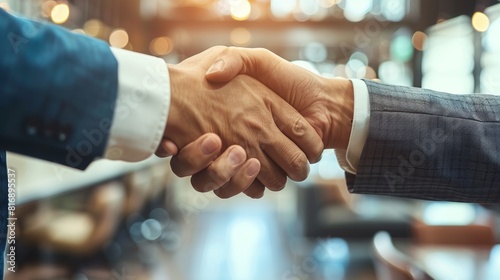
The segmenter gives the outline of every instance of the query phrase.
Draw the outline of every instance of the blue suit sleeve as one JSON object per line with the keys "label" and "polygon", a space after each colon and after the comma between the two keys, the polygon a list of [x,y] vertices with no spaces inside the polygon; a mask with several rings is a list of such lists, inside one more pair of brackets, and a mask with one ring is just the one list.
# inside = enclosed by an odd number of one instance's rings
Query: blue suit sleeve
{"label": "blue suit sleeve", "polygon": [[101,41],[73,33],[54,25],[39,23],[13,16],[0,9],[0,111],[3,115],[0,119],[0,148],[84,170],[96,158],[102,156],[107,143],[117,94],[118,81],[117,62],[108,45]]}

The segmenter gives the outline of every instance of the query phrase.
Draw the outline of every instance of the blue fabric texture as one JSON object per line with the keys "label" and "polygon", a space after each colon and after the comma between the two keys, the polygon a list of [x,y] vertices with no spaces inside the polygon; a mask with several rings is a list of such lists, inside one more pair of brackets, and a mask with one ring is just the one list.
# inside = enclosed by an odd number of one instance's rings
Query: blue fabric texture
{"label": "blue fabric texture", "polygon": [[0,148],[22,154],[55,162],[83,170],[95,159],[103,155],[106,146],[112,121],[118,86],[118,64],[108,45],[102,41],[70,32],[63,28],[54,25],[35,22],[14,16],[0,9],[0,111],[4,115],[0,119]]}

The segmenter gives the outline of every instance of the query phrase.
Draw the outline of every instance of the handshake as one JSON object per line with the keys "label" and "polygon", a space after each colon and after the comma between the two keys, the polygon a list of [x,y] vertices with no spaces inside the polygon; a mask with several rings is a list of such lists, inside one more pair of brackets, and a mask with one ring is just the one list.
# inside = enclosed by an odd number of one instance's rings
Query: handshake
{"label": "handshake", "polygon": [[179,176],[192,176],[191,183],[196,190],[202,192],[212,191],[221,198],[228,198],[242,192],[251,197],[258,198],[263,196],[265,188],[275,191],[282,190],[288,178],[299,181],[307,177],[309,170],[308,161],[312,163],[319,161],[324,148],[346,149],[349,141],[353,115],[353,86],[349,80],[324,78],[291,63],[264,49],[250,49],[230,47],[213,47],[178,64],[168,66],[171,83],[171,104],[163,139],[156,153],[160,157],[172,155],[171,166],[174,173]]}

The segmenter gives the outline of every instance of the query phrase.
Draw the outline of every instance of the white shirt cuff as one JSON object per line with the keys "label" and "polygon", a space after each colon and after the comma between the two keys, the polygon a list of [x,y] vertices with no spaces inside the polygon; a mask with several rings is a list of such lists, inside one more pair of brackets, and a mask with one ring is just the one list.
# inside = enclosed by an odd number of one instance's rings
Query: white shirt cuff
{"label": "white shirt cuff", "polygon": [[347,150],[335,150],[339,164],[343,170],[352,174],[356,174],[359,161],[368,135],[370,115],[370,105],[367,85],[361,80],[357,80],[353,79],[352,81],[354,92],[354,108],[352,128],[348,145]]}
{"label": "white shirt cuff", "polygon": [[170,102],[170,84],[167,66],[164,60],[154,57],[120,49],[110,48],[118,62],[118,91],[113,120],[105,153],[105,159],[120,160],[133,162],[143,160],[151,156],[156,150],[163,136],[168,114]]}

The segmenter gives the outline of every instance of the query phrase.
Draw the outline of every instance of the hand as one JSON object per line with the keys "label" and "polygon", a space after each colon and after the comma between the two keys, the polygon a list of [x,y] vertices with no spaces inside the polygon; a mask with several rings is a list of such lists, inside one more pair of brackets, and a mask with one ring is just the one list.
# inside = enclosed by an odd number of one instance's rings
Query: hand
{"label": "hand", "polygon": [[[195,189],[199,189],[207,182],[203,182],[215,176],[205,176],[211,172],[220,172],[216,177],[223,178],[220,187],[224,184],[231,187],[219,188],[214,191],[218,197],[224,198],[228,198],[242,192],[253,198],[259,198],[263,196],[265,188],[256,184],[252,184],[260,169],[260,162],[256,159],[248,159],[245,163],[235,164],[228,159],[231,157],[239,157],[246,158],[246,154],[242,147],[236,146],[233,149],[229,148],[221,155],[222,142],[218,136],[212,133],[208,133],[187,145],[179,152],[177,146],[170,140],[166,138],[163,140],[156,153],[157,156],[162,157],[173,156],[171,163],[173,169],[178,176],[192,176],[191,181]],[[208,167],[209,169],[203,170]]]}
{"label": "hand", "polygon": [[[169,69],[171,80],[171,107],[165,133],[177,146],[182,147],[200,135],[207,132],[213,132],[221,136],[223,150],[230,145],[237,144],[243,147],[249,157],[256,157],[262,165],[258,180],[271,189],[278,190],[283,187],[286,181],[286,174],[295,180],[304,180],[308,172],[307,158],[314,162],[319,156],[323,148],[319,137],[301,115],[289,105],[263,85],[247,76],[237,77],[227,84],[213,86],[204,80],[205,72],[223,48],[219,47],[211,49],[188,59],[177,65],[170,65]],[[224,180],[221,176],[207,168],[205,174],[205,178],[200,191],[208,191],[218,188]],[[253,184],[263,186],[258,181]],[[244,163],[245,158],[239,160]],[[239,147],[229,147],[234,149]]]}
{"label": "hand", "polygon": [[230,47],[223,50],[213,65],[206,74],[206,79],[212,82],[226,82],[241,74],[250,75],[261,82],[279,95],[296,109],[314,128],[318,134],[322,137],[325,148],[347,149],[352,125],[354,100],[353,99],[353,86],[349,80],[324,78],[285,60],[265,49],[253,49]]}

